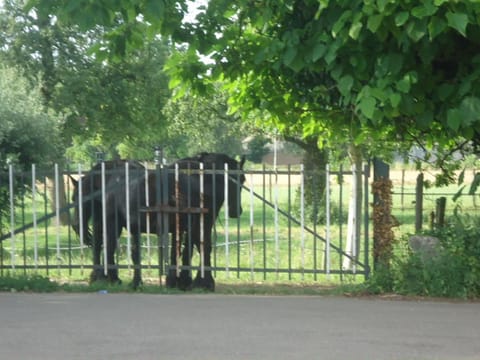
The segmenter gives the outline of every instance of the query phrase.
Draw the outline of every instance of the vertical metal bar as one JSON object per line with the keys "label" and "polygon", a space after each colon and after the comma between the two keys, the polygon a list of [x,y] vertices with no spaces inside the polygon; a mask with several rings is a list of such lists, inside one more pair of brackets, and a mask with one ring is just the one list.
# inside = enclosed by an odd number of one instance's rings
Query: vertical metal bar
{"label": "vertical metal bar", "polygon": [[278,173],[275,167],[274,180],[274,187],[273,191],[274,195],[274,230],[275,252],[275,266],[276,278],[278,281],[279,277],[280,258],[279,241],[279,229],[278,222],[279,218],[278,189]]}
{"label": "vertical metal bar", "polygon": [[300,220],[301,232],[300,236],[301,240],[301,262],[302,272],[301,277],[302,281],[304,280],[305,270],[305,179],[304,164],[301,164],[300,171],[301,180],[300,189]]}
{"label": "vertical metal bar", "polygon": [[365,165],[364,168],[364,227],[364,253],[365,279],[369,278],[370,269],[369,262],[369,191],[368,187],[369,183],[369,177],[370,169],[369,165]]}
{"label": "vertical metal bar", "polygon": [[[23,268],[25,276],[27,272],[27,256],[26,249],[27,251],[26,237],[26,233],[24,229],[22,232],[22,241]],[[22,189],[21,194],[21,217],[22,227],[24,227],[26,223],[25,222],[25,191],[26,190]],[[20,179],[22,185],[23,184],[25,183],[24,174],[22,171]]]}
{"label": "vertical metal bar", "polygon": [[[241,251],[240,244],[241,246],[240,227],[240,218],[238,215],[236,219],[237,229],[237,278],[240,278],[240,259]],[[235,192],[236,202],[235,206],[238,207],[235,209],[237,214],[239,214],[240,210],[241,203],[240,192],[240,173],[237,168],[235,176],[236,183],[234,184],[235,186]]]}
{"label": "vertical metal bar", "polygon": [[[187,216],[187,238],[185,239],[187,248],[188,256],[188,261],[186,265],[190,267],[188,269],[190,275],[191,271],[191,262],[193,254],[192,253],[194,249],[192,242],[192,222],[193,214],[189,213]],[[192,172],[191,171],[191,162],[188,162],[188,169],[187,173],[189,174],[187,178],[188,178],[187,187],[187,207],[192,207],[192,181],[195,177],[191,176]]]}
{"label": "vertical metal bar", "polygon": [[[68,251],[68,256],[69,276],[72,276],[73,270],[72,263],[73,265],[73,254],[74,248],[73,248],[71,232],[71,227],[69,226],[67,227]],[[65,187],[66,185],[66,199],[70,199],[71,197],[71,186],[69,181],[65,182],[66,178],[65,177],[65,173],[62,173],[62,181],[64,185]],[[66,215],[66,216],[68,220],[68,224],[70,224],[71,220],[71,215],[69,209]],[[67,163],[66,172],[66,174],[70,175],[71,171],[70,172],[70,168]],[[68,176],[67,179],[68,181]]]}
{"label": "vertical metal bar", "polygon": [[[216,165],[215,163],[212,163],[212,173],[211,177],[212,189],[212,194],[214,194],[213,204],[212,209],[212,214],[216,214],[216,198],[217,194],[216,190],[217,184],[217,174],[219,180],[221,172],[217,172]],[[214,231],[213,232],[212,239],[213,261],[213,265],[214,269],[218,268],[217,267],[217,239],[218,241],[217,235],[216,228],[217,227],[213,226]],[[214,272],[214,276],[216,276],[216,271],[215,269]]]}
{"label": "vertical metal bar", "polygon": [[228,190],[228,163],[224,163],[224,204],[225,226],[225,246],[226,268],[226,275],[228,279],[229,277],[229,222],[229,217],[228,213],[229,213]]}
{"label": "vertical metal bar", "polygon": [[[170,266],[169,261],[169,221],[170,215],[163,213],[163,214],[159,212],[159,216],[160,216],[163,224],[162,229],[162,243],[163,261],[162,272]],[[161,183],[159,184],[162,190],[161,198],[160,201],[162,205],[168,205],[169,197],[169,180],[170,170],[168,167],[161,165],[160,170]]]}
{"label": "vertical metal bar", "polygon": [[357,262],[358,257],[357,256],[357,240],[359,235],[357,231],[357,222],[361,220],[357,218],[358,208],[357,210],[358,202],[357,196],[358,190],[359,185],[357,179],[358,169],[355,163],[352,167],[353,187],[352,191],[354,192],[353,200],[354,198],[354,210],[353,212],[354,220],[352,228],[353,232],[352,243],[352,256],[354,260],[352,268],[354,274],[356,274]]}
{"label": "vertical metal bar", "polygon": [[78,204],[77,203],[78,209],[79,232],[80,241],[81,263],[81,272],[83,276],[84,254],[84,230],[83,223],[84,219],[83,208],[83,182],[82,169],[80,164],[78,164],[78,185],[77,183],[78,189],[78,194],[77,198]]}
{"label": "vertical metal bar", "polygon": [[[148,212],[145,214],[146,218],[146,232],[147,254],[147,261],[148,267],[150,270],[151,266],[151,244],[150,233],[151,217],[150,219],[151,214],[152,213]],[[149,191],[148,170],[146,166],[145,167],[145,192],[146,206],[149,207],[150,205]]]}
{"label": "vertical metal bar", "polygon": [[[129,163],[127,160],[125,163],[125,188],[126,210],[126,217],[127,239],[127,266],[129,271],[131,271],[131,253],[132,255],[131,248],[131,225],[130,202],[130,170]],[[148,173],[147,176],[148,178]]]}
{"label": "vertical metal bar", "polygon": [[339,172],[339,182],[338,180],[339,186],[339,246],[340,250],[339,263],[340,276],[340,280],[343,281],[343,260],[344,262],[343,256],[344,252],[343,243],[343,165],[340,165]]}
{"label": "vertical metal bar", "polygon": [[180,275],[180,261],[181,263],[180,254],[180,216],[179,210],[180,204],[180,200],[179,177],[179,167],[178,163],[175,163],[175,172],[174,176],[175,180],[175,205],[177,208],[175,215],[175,225],[176,229],[175,229],[176,261],[176,276],[179,277]]}
{"label": "vertical metal bar", "polygon": [[55,172],[54,176],[55,184],[54,183],[55,189],[55,205],[56,233],[56,255],[57,259],[58,271],[60,273],[61,258],[60,245],[60,222],[61,222],[60,218],[59,189],[59,170],[57,162],[55,165]]}
{"label": "vertical metal bar", "polygon": [[[49,225],[47,221],[44,222],[45,242],[45,253],[46,271],[47,277],[49,274],[49,241],[48,243],[49,235]],[[48,177],[44,176],[43,183],[43,191],[44,207],[43,212],[45,215],[49,212],[48,205],[48,200],[47,202],[48,197],[47,192],[48,194],[47,187],[47,178]]]}
{"label": "vertical metal bar", "polygon": [[[263,270],[264,268],[263,276],[264,280],[266,280],[267,274],[266,270],[267,264],[267,249],[266,226],[266,202],[262,200],[262,226],[263,254]],[[263,199],[266,199],[266,168],[265,164],[263,164],[262,171],[263,178],[262,189],[263,187],[262,195]]]}
{"label": "vertical metal bar", "polygon": [[288,215],[289,213],[288,220],[288,268],[289,272],[288,276],[290,281],[292,278],[292,243],[291,224],[292,226],[291,217],[291,207],[292,209],[291,202],[291,166],[289,163],[288,168],[288,176],[287,174],[288,180],[287,182],[288,184],[287,190],[288,194]]}
{"label": "vertical metal bar", "polygon": [[326,267],[327,279],[330,274],[330,247],[331,235],[330,230],[331,232],[330,223],[330,200],[331,202],[330,193],[330,172],[329,163],[326,166],[326,180],[325,178],[326,184],[326,221],[326,247],[325,251],[326,261]]}
{"label": "vertical metal bar", "polygon": [[106,187],[105,166],[105,162],[101,162],[101,180],[102,214],[102,235],[103,245],[104,273],[106,277],[108,274],[108,265],[107,250],[108,252],[107,245],[107,230],[106,197]]}
{"label": "vertical metal bar", "polygon": [[15,270],[15,266],[16,258],[15,254],[16,250],[15,246],[16,242],[15,235],[15,215],[14,192],[14,184],[13,169],[13,165],[9,163],[9,177],[10,209],[10,223],[11,245],[11,266],[12,270]]}
{"label": "vertical metal bar", "polygon": [[252,282],[254,279],[254,193],[253,186],[254,188],[253,179],[253,173],[250,173],[250,275]]}
{"label": "vertical metal bar", "polygon": [[[202,280],[205,276],[205,258],[204,245],[205,247],[204,240],[204,214],[201,210],[200,215],[200,270]],[[204,165],[202,161],[199,165],[200,174],[199,172],[200,182],[200,209],[204,209]]]}
{"label": "vertical metal bar", "polygon": [[35,164],[32,164],[32,214],[33,220],[34,242],[34,264],[35,270],[38,270],[38,236],[37,219],[36,188],[36,169]]}

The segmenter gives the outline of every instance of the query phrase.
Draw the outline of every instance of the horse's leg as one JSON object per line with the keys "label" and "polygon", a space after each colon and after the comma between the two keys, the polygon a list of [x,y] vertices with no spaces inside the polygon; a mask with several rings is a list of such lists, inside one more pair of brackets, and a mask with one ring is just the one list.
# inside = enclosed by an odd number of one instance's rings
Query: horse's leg
{"label": "horse's leg", "polygon": [[[190,228],[189,231],[183,232],[183,236],[185,236],[184,243],[185,244],[182,251],[182,265],[187,266],[191,266],[191,260],[193,252],[193,242],[194,240],[192,234],[193,232]],[[193,283],[190,269],[181,269],[180,276],[178,280],[178,288],[185,291],[191,289]]]}
{"label": "horse's leg", "polygon": [[[211,267],[211,254],[212,246],[211,235],[213,224],[210,218],[206,218],[204,225],[204,240],[203,244],[204,260],[204,267],[209,268]],[[199,269],[193,283],[193,287],[197,288],[201,288],[210,291],[215,291],[215,282],[213,278],[211,270],[205,270],[202,278],[202,269]],[[195,243],[200,253],[201,245],[199,239]]]}
{"label": "horse's leg", "polygon": [[172,231],[172,235],[170,251],[170,267],[167,274],[166,281],[166,286],[169,288],[175,288],[177,285],[177,276],[176,272],[177,258],[176,253],[177,253],[176,249],[177,245],[176,238],[176,231]]}
{"label": "horse's leg", "polygon": [[96,219],[94,216],[93,221],[93,229],[92,233],[93,241],[92,247],[93,263],[93,268],[90,277],[90,282],[94,282],[100,280],[104,280],[105,277],[101,263],[102,235],[102,224],[101,219]]}
{"label": "horse's leg", "polygon": [[140,233],[140,229],[134,228],[136,229],[132,229],[131,257],[134,267],[134,275],[132,285],[133,288],[136,289],[142,284],[141,267],[141,256]]}
{"label": "horse's leg", "polygon": [[121,233],[122,226],[117,219],[113,218],[107,219],[107,230],[107,267],[108,265],[107,275],[108,281],[114,283],[122,283],[118,275],[118,268],[115,268],[115,254],[117,247],[117,241]]}

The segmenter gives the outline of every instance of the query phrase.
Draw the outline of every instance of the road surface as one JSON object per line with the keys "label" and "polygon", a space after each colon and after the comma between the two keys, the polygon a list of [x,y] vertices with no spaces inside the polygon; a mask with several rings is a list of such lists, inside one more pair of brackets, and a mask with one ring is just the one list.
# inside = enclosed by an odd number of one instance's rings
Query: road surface
{"label": "road surface", "polygon": [[434,301],[409,301],[317,296],[241,296],[208,294],[162,295],[132,294],[48,294],[0,293],[0,359],[181,359],[210,360],[223,359],[436,359],[480,359],[480,303],[454,303]]}

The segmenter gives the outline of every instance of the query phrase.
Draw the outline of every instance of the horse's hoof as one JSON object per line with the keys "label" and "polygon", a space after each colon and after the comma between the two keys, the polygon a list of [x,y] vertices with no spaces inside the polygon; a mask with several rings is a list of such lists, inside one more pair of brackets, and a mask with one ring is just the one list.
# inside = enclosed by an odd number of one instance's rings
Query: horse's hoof
{"label": "horse's hoof", "polygon": [[107,277],[102,270],[96,269],[91,272],[89,282],[92,283],[99,281],[106,281],[107,279]]}
{"label": "horse's hoof", "polygon": [[109,278],[109,280],[108,280],[111,284],[120,285],[122,284],[122,280],[120,278],[116,277],[117,278]]}
{"label": "horse's hoof", "polygon": [[166,287],[169,288],[176,288],[177,286],[177,279],[175,275],[169,274],[166,278]]}
{"label": "horse's hoof", "polygon": [[212,276],[211,275],[209,276],[205,275],[203,279],[198,275],[197,275],[193,283],[193,288],[203,289],[204,290],[214,292],[215,290],[215,282]]}
{"label": "horse's hoof", "polygon": [[193,282],[191,277],[188,273],[186,274],[181,273],[180,277],[177,280],[177,285],[178,289],[185,291],[193,289],[192,288],[192,284]]}
{"label": "horse's hoof", "polygon": [[130,287],[134,289],[135,290],[136,290],[142,286],[143,285],[143,281],[140,279],[134,279],[130,285]]}

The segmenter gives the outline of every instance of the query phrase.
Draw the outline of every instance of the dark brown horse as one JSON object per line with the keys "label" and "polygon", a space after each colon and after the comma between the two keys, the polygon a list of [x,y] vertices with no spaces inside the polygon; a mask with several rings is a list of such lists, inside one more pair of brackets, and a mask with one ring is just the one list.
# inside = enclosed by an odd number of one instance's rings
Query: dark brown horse
{"label": "dark brown horse", "polygon": [[[101,164],[97,165],[82,178],[82,199],[79,198],[79,183],[75,181],[74,201],[77,205],[75,218],[74,230],[79,234],[81,226],[85,237],[85,242],[93,245],[93,256],[94,268],[91,279],[95,280],[103,277],[100,255],[104,237],[106,241],[107,278],[111,281],[119,281],[117,268],[115,264],[115,253],[117,242],[123,228],[129,228],[132,236],[132,261],[134,265],[133,287],[137,287],[141,282],[140,251],[140,234],[147,232],[146,219],[146,188],[148,188],[151,209],[165,204],[175,208],[200,208],[200,198],[201,176],[199,172],[201,162],[204,168],[203,183],[203,207],[207,211],[202,215],[198,213],[190,214],[168,215],[166,224],[168,232],[172,233],[172,241],[170,261],[171,265],[167,277],[167,285],[171,287],[177,286],[182,289],[189,289],[192,285],[214,291],[215,283],[211,273],[212,228],[225,199],[225,182],[228,188],[229,217],[238,217],[241,213],[240,194],[245,177],[241,171],[244,163],[244,158],[239,162],[223,154],[213,153],[202,153],[197,156],[178,161],[179,172],[177,191],[175,187],[174,163],[163,170],[163,175],[156,171],[145,171],[144,167],[134,162],[129,162],[130,176],[128,180],[125,175],[125,161],[106,162],[102,196]],[[202,252],[204,261],[193,282],[189,269],[194,246]],[[182,264],[187,267],[182,269],[178,278],[176,270],[177,256],[176,231],[180,231],[179,237],[183,239]],[[150,216],[150,232],[159,234],[165,230],[160,216]],[[226,163],[230,172],[226,183],[223,169]],[[83,223],[79,222],[79,203],[81,203]],[[88,230],[88,221],[92,219],[93,235]],[[203,236],[200,235],[203,223]],[[127,186],[129,197],[127,205]]]}

